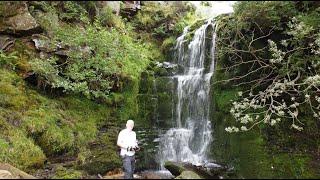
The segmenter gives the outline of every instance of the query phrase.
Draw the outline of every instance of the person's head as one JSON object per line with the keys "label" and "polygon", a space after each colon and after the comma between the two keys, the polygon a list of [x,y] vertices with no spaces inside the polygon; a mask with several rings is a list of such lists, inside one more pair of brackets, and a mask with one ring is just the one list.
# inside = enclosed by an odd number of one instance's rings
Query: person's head
{"label": "person's head", "polygon": [[132,120],[128,120],[126,124],[126,126],[128,130],[132,130],[134,126],[134,121]]}

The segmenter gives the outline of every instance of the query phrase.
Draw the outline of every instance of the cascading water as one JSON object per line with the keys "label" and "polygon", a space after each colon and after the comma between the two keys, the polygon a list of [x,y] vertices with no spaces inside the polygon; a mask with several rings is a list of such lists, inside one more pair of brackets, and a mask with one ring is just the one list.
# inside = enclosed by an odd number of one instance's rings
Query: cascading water
{"label": "cascading water", "polygon": [[[209,118],[209,113],[210,99],[209,95],[210,87],[210,80],[214,70],[214,62],[215,32],[216,25],[212,20],[208,20],[206,24],[197,29],[191,42],[189,43],[187,53],[184,49],[185,37],[188,31],[188,26],[177,40],[175,48],[175,55],[177,58],[177,63],[185,69],[183,73],[172,77],[177,83],[176,93],[177,95],[177,99],[174,117],[176,120],[176,127],[170,129],[160,138],[159,157],[160,164],[162,169],[165,161],[188,162],[195,164],[201,164],[206,162],[206,151],[211,139],[211,126]],[[212,47],[210,51],[211,63],[209,67],[205,67],[206,54],[206,31],[209,26],[213,27],[212,36]]]}

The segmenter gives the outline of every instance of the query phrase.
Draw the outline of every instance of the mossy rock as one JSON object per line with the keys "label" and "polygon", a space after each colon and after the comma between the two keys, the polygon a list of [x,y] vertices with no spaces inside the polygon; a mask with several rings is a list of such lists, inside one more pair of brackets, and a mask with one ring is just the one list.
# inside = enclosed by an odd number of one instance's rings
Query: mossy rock
{"label": "mossy rock", "polygon": [[166,92],[166,93],[170,92],[175,88],[174,85],[175,87],[174,80],[170,77],[158,77],[157,76],[156,81],[157,92]]}
{"label": "mossy rock", "polygon": [[55,179],[81,179],[83,178],[85,173],[82,171],[71,169],[73,168],[68,169],[60,165],[56,167],[55,171],[55,175],[52,177],[50,178]]}
{"label": "mossy rock", "polygon": [[204,179],[199,176],[199,175],[192,171],[183,171],[180,175],[175,178],[176,179]]}
{"label": "mossy rock", "polygon": [[168,69],[156,67],[155,70],[155,75],[160,76],[168,76],[169,74],[170,73],[166,70]]}
{"label": "mossy rock", "polygon": [[169,170],[171,174],[175,176],[179,176],[183,171],[186,171],[186,168],[183,167],[183,164],[178,163],[169,161],[166,161],[164,165],[165,168]]}
{"label": "mossy rock", "polygon": [[57,126],[50,126],[41,136],[38,141],[39,144],[46,154],[50,156],[53,155],[57,155],[70,151],[74,146],[75,138],[72,129],[67,127],[61,128]]}
{"label": "mossy rock", "polygon": [[120,157],[117,152],[118,150],[115,142],[111,140],[109,136],[116,136],[116,134],[111,135],[107,133],[104,133],[98,137],[96,142],[91,146],[90,147],[91,154],[87,159],[86,163],[81,167],[90,174],[103,174],[116,168],[121,168],[122,163]]}

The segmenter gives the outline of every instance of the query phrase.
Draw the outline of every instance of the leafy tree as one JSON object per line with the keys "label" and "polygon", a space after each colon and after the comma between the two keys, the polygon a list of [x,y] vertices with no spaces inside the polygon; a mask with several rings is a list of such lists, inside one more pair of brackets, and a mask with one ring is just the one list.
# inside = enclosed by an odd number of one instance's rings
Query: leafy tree
{"label": "leafy tree", "polygon": [[219,55],[222,60],[223,67],[217,71],[225,72],[228,76],[223,80],[215,83],[228,83],[243,90],[238,93],[239,100],[234,101],[230,112],[237,121],[237,126],[227,127],[225,131],[232,132],[246,131],[262,123],[272,126],[282,121],[291,120],[291,128],[301,131],[306,122],[300,119],[304,116],[310,114],[314,117],[314,120],[318,120],[320,116],[319,77],[320,70],[319,47],[320,38],[319,27],[319,6],[313,3],[306,3],[303,7],[297,6],[296,2],[267,2],[240,2],[236,4],[234,14],[230,16],[222,17],[219,35],[218,41],[219,47]]}

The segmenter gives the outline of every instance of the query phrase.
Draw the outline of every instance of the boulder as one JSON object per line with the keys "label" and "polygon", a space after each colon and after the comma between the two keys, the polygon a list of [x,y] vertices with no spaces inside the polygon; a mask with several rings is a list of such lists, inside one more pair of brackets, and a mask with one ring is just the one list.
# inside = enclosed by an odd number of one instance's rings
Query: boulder
{"label": "boulder", "polygon": [[184,164],[170,161],[166,161],[168,162],[165,162],[164,167],[171,172],[171,174],[175,176],[179,176],[183,171],[186,171],[186,167],[185,169]]}
{"label": "boulder", "polygon": [[3,179],[7,178],[20,179],[36,179],[35,177],[24,172],[14,167],[9,164],[5,163],[0,163],[0,178],[5,178]]}
{"label": "boulder", "polygon": [[6,170],[0,170],[0,179],[14,179],[13,175],[8,171]]}
{"label": "boulder", "polygon": [[202,179],[198,174],[192,171],[183,171],[180,175],[175,178],[176,179]]}
{"label": "boulder", "polygon": [[41,29],[39,25],[36,20],[32,17],[28,10],[28,6],[27,6],[26,2],[1,2],[0,6],[1,9],[5,8],[6,10],[5,12],[1,12],[0,17],[0,33],[14,34],[19,35],[26,35],[33,34],[33,33],[41,31]]}

